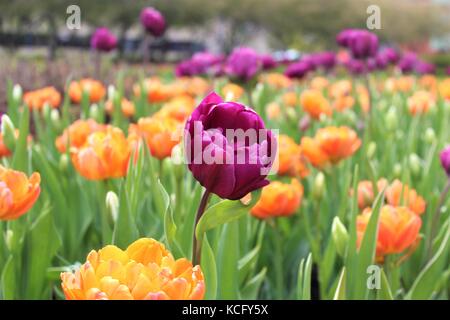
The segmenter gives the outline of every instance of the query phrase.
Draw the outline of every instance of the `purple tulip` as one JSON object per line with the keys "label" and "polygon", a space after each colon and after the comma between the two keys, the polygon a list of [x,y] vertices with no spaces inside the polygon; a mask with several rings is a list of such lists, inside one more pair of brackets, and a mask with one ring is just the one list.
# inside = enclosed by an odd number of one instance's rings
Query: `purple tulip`
{"label": "purple tulip", "polygon": [[261,55],[260,57],[262,64],[262,69],[265,70],[269,70],[275,68],[277,65],[277,63],[275,59],[269,54],[264,54],[266,55]]}
{"label": "purple tulip", "polygon": [[435,71],[435,67],[433,64],[423,61],[418,61],[415,66],[415,70],[418,74],[422,75],[429,74],[434,74],[436,70]]}
{"label": "purple tulip", "polygon": [[381,70],[385,69],[388,65],[389,64],[389,60],[386,55],[380,53],[375,57],[375,61],[376,67],[377,69]]}
{"label": "purple tulip", "polygon": [[359,59],[364,59],[375,56],[377,52],[378,48],[378,37],[374,34],[368,31],[364,30],[354,30],[350,36],[348,40],[348,47],[352,54],[354,58]]}
{"label": "purple tulip", "polygon": [[177,65],[175,68],[175,75],[178,77],[182,77],[186,76],[187,77],[196,75],[197,73],[195,66],[191,61],[192,60],[186,60],[177,64]]}
{"label": "purple tulip", "polygon": [[[234,102],[225,102],[215,93],[210,93],[193,112],[186,124],[184,137],[186,157],[189,169],[204,188],[222,198],[233,200],[239,199],[250,192],[270,184],[266,177],[272,165],[276,154],[276,140],[271,131],[266,129],[263,120],[255,111],[241,104]],[[254,133],[253,138],[249,137]]]}
{"label": "purple tulip", "polygon": [[375,58],[370,58],[366,60],[365,66],[367,71],[370,72],[371,72],[376,70],[378,66]]}
{"label": "purple tulip", "polygon": [[114,34],[112,34],[108,28],[102,27],[101,28],[97,28],[93,35],[92,36],[90,42],[91,48],[95,49],[99,51],[109,52],[117,47],[117,39]]}
{"label": "purple tulip", "polygon": [[353,74],[355,75],[359,75],[364,73],[366,72],[366,68],[365,64],[361,60],[351,59],[345,65],[348,71]]}
{"label": "purple tulip", "polygon": [[336,56],[334,52],[329,51],[325,51],[317,54],[317,63],[322,67],[327,70],[329,70],[333,68],[335,66],[336,62]]}
{"label": "purple tulip", "polygon": [[413,71],[418,60],[416,54],[415,54],[411,52],[406,52],[399,61],[397,65],[403,74],[404,73],[409,73]]}
{"label": "purple tulip", "polygon": [[343,29],[336,37],[336,41],[338,45],[344,47],[348,47],[350,38],[351,38],[353,34],[356,29]]}
{"label": "purple tulip", "polygon": [[440,158],[441,164],[444,169],[446,173],[449,177],[450,179],[450,145],[447,146],[447,147],[443,149],[443,150],[440,154]]}
{"label": "purple tulip", "polygon": [[157,10],[151,7],[147,7],[141,10],[140,19],[141,23],[147,31],[156,37],[161,37],[164,32],[166,28],[166,23],[164,18],[162,14]]}
{"label": "purple tulip", "polygon": [[253,49],[246,47],[238,47],[240,48],[235,48],[228,58],[226,65],[226,73],[231,77],[239,79],[241,81],[248,81],[252,79],[261,68],[261,61],[259,55]]}
{"label": "purple tulip", "polygon": [[304,77],[311,69],[309,64],[304,62],[305,61],[301,61],[290,64],[287,68],[284,73],[287,77],[300,79]]}
{"label": "purple tulip", "polygon": [[450,76],[450,67],[447,67],[446,72],[446,74]]}
{"label": "purple tulip", "polygon": [[399,58],[400,58],[398,53],[395,49],[390,47],[386,47],[381,51],[381,55],[385,57],[388,61],[389,63],[394,64],[398,62]]}

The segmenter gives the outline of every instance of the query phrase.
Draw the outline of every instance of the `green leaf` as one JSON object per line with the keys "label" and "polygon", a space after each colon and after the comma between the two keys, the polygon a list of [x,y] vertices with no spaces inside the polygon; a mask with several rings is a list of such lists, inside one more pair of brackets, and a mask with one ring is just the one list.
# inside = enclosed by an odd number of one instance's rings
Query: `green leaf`
{"label": "green leaf", "polygon": [[448,254],[450,250],[450,223],[447,228],[447,232],[444,240],[441,244],[437,252],[420,273],[413,284],[412,289],[407,293],[406,299],[427,299],[431,298],[442,276],[442,272],[446,266],[448,262]]}
{"label": "green leaf", "polygon": [[26,279],[26,288],[25,298],[30,299],[34,299],[51,298],[51,292],[49,289],[46,277],[47,272],[47,268],[51,266],[51,263],[57,251],[61,245],[61,241],[53,222],[53,219],[48,209],[44,209],[44,210],[39,217],[31,227],[27,235],[27,239],[25,263],[27,272]]}
{"label": "green leaf", "polygon": [[239,279],[239,283],[242,284],[248,276],[252,269],[255,265],[257,261],[260,249],[259,245],[249,252],[243,257],[238,261]]}
{"label": "green leaf", "polygon": [[373,264],[375,259],[376,247],[378,231],[378,224],[380,212],[381,207],[384,202],[384,189],[378,195],[373,205],[373,209],[362,240],[358,256],[358,276],[357,281],[355,285],[355,294],[356,298],[361,299],[366,299],[368,295],[368,291],[366,285],[366,281],[367,275],[366,271],[369,266]]}
{"label": "green leaf", "polygon": [[341,271],[337,287],[334,295],[333,300],[345,300],[346,298],[346,270],[344,266]]}
{"label": "green leaf", "polygon": [[139,234],[137,228],[134,217],[130,210],[127,192],[126,193],[125,183],[122,183],[120,191],[119,200],[119,207],[117,221],[115,222],[113,234],[113,244],[114,244],[122,248],[125,248],[138,238]]}
{"label": "green leaf", "polygon": [[388,280],[384,271],[384,269],[382,269],[381,272],[381,286],[380,290],[377,291],[377,298],[380,300],[393,300],[392,290],[391,289]]}
{"label": "green leaf", "polygon": [[19,136],[16,142],[15,151],[14,149],[14,154],[11,167],[16,170],[22,171],[24,172],[28,172],[28,146],[29,122],[30,113],[28,107],[23,107],[23,111],[20,119],[19,132]]}
{"label": "green leaf", "polygon": [[201,267],[204,274],[206,287],[205,294],[205,298],[211,300],[216,299],[217,291],[217,268],[214,253],[206,237],[205,237],[202,248],[201,263]]}
{"label": "green leaf", "polygon": [[238,267],[239,251],[239,246],[238,225],[236,221],[224,225],[220,239],[217,262],[218,260],[218,299],[239,299],[239,293],[238,289],[239,279]]}
{"label": "green leaf", "polygon": [[199,221],[196,228],[196,236],[200,243],[202,238],[202,237],[205,232],[214,228],[221,225],[234,221],[238,219],[245,214],[248,214],[249,211],[257,201],[259,199],[260,191],[256,191],[258,192],[252,193],[252,198],[249,204],[245,205],[240,201],[223,200],[217,204],[213,205],[207,209]]}
{"label": "green leaf", "polygon": [[263,268],[256,276],[249,280],[242,290],[241,291],[241,295],[242,299],[245,299],[252,300],[256,299],[260,288],[262,283],[266,276],[267,270],[266,268]]}
{"label": "green leaf", "polygon": [[2,299],[13,300],[17,295],[16,290],[16,286],[17,282],[14,262],[13,255],[10,255],[3,269],[1,276],[1,281]]}
{"label": "green leaf", "polygon": [[312,261],[312,256],[310,253],[307,258],[300,261],[298,273],[297,284],[297,299],[302,300],[310,300],[311,290],[311,283]]}

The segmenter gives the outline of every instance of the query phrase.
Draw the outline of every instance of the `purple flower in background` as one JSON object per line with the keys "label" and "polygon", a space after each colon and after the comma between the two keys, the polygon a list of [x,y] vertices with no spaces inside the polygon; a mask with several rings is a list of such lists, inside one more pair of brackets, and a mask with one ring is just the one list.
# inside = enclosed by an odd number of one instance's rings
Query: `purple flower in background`
{"label": "purple flower in background", "polygon": [[415,66],[415,70],[418,74],[422,75],[429,74],[434,74],[436,70],[435,71],[435,66],[431,63],[430,63],[423,61],[417,61],[416,65]]}
{"label": "purple flower in background", "polygon": [[175,75],[178,77],[188,76],[187,77],[196,75],[197,73],[196,67],[192,62],[191,60],[186,60],[177,64],[177,65],[175,68]]}
{"label": "purple flower in background", "polygon": [[440,154],[440,158],[441,164],[445,171],[447,175],[450,179],[450,145],[447,146],[447,147],[443,149],[443,150]]}
{"label": "purple flower in background", "polygon": [[380,54],[387,59],[389,63],[393,64],[397,63],[400,57],[398,53],[395,49],[390,47],[387,47],[383,49]]}
{"label": "purple flower in background", "polygon": [[162,14],[157,10],[151,7],[147,7],[141,10],[140,19],[141,23],[147,31],[156,37],[161,37],[164,32],[166,27],[166,23],[164,18]]}
{"label": "purple flower in background", "polygon": [[275,59],[269,54],[265,54],[260,56],[261,61],[263,70],[269,70],[275,68],[277,65],[277,63]]}
{"label": "purple flower in background", "polygon": [[366,67],[363,61],[354,59],[350,59],[345,65],[348,71],[353,74],[355,75],[359,75],[365,73],[366,69]]}
{"label": "purple flower in background", "polygon": [[389,64],[389,60],[385,54],[380,53],[375,57],[374,61],[375,59],[376,68],[380,70],[381,70],[385,69],[388,65]]}
{"label": "purple flower in background", "polygon": [[305,61],[298,61],[300,62],[295,62],[289,65],[286,69],[284,73],[287,77],[300,79],[304,77],[311,69],[309,64],[304,62]]}
{"label": "purple flower in background", "polygon": [[369,72],[371,72],[377,69],[377,63],[375,58],[368,58],[366,62],[366,70]]}
{"label": "purple flower in background", "polygon": [[447,67],[446,72],[446,74],[450,76],[450,67]]}
{"label": "purple flower in background", "polygon": [[114,34],[111,33],[109,29],[105,27],[100,27],[102,28],[97,28],[95,32],[93,34],[90,41],[91,48],[95,49],[99,51],[109,52],[117,47],[117,39]]}
{"label": "purple flower in background", "polygon": [[350,36],[348,40],[348,48],[351,52],[354,58],[359,59],[364,59],[375,56],[377,52],[378,48],[378,38],[375,34],[365,30],[354,30]]}
{"label": "purple flower in background", "polygon": [[319,65],[319,62],[317,58],[317,55],[309,54],[311,55],[306,55],[303,57],[302,57],[300,61],[307,65],[310,72],[316,70]]}
{"label": "purple flower in background", "polygon": [[[240,199],[248,193],[269,184],[266,176],[272,166],[276,152],[276,140],[271,131],[266,129],[263,120],[255,111],[241,104],[233,102],[225,102],[216,93],[210,93],[194,111],[186,123],[184,136],[186,157],[189,169],[204,188],[222,198],[233,200]],[[249,138],[245,133],[241,138],[237,133],[238,131],[249,132],[256,132],[254,138]],[[234,133],[230,140],[230,132]]]}
{"label": "purple flower in background", "polygon": [[418,60],[416,54],[415,54],[411,52],[406,52],[399,61],[397,65],[403,74],[404,73],[409,73],[413,71]]}
{"label": "purple flower in background", "polygon": [[328,70],[332,69],[335,66],[336,62],[336,56],[334,52],[329,51],[325,51],[317,54],[317,58],[316,58],[318,65],[319,65],[325,69]]}
{"label": "purple flower in background", "polygon": [[336,41],[338,45],[344,47],[348,47],[350,39],[355,31],[357,30],[355,29],[343,29],[336,37]]}
{"label": "purple flower in background", "polygon": [[260,69],[261,67],[261,61],[259,55],[253,49],[246,47],[238,47],[240,48],[235,48],[228,58],[226,65],[226,73],[231,77],[237,78],[242,81],[247,81],[253,78]]}

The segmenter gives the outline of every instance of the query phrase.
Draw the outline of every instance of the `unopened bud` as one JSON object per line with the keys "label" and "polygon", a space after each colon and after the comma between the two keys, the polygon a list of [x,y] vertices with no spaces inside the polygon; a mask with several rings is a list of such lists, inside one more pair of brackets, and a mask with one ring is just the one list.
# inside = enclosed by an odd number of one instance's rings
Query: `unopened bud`
{"label": "unopened bud", "polygon": [[402,168],[401,164],[397,163],[396,163],[393,168],[393,173],[395,177],[400,178],[402,173]]}
{"label": "unopened bud", "polygon": [[3,138],[5,144],[9,150],[13,150],[15,146],[16,136],[15,134],[16,130],[13,123],[12,122],[8,115],[4,114],[1,118],[1,131]]}
{"label": "unopened bud", "polygon": [[13,87],[12,94],[13,98],[16,102],[20,102],[22,98],[23,91],[21,86],[19,84],[15,84]]}
{"label": "unopened bud", "polygon": [[14,234],[12,230],[8,229],[6,232],[5,236],[5,240],[7,248],[10,250],[12,250],[12,243]]}
{"label": "unopened bud", "polygon": [[431,144],[435,142],[436,140],[436,135],[434,130],[432,129],[434,128],[427,128],[425,132],[425,134],[424,139],[426,143]]}
{"label": "unopened bud", "polygon": [[116,91],[114,86],[113,85],[109,85],[108,88],[107,93],[108,91],[108,100],[113,101],[115,93],[115,91]]}
{"label": "unopened bud", "polygon": [[332,235],[333,239],[336,249],[337,253],[342,257],[345,257],[346,252],[348,243],[349,236],[346,228],[342,222],[340,221],[339,217],[336,216],[333,220],[332,225]]}
{"label": "unopened bud", "polygon": [[297,115],[294,109],[295,108],[286,108],[286,115],[288,119],[292,121],[296,121],[297,119]]}
{"label": "unopened bud", "polygon": [[116,222],[118,218],[119,210],[119,201],[118,197],[115,192],[111,191],[108,191],[106,195],[106,206],[111,216],[113,221]]}
{"label": "unopened bud", "polygon": [[62,154],[59,161],[59,168],[62,172],[66,172],[68,168],[69,164],[69,156],[66,154]]}
{"label": "unopened bud", "polygon": [[89,114],[90,118],[97,120],[99,116],[99,108],[97,104],[92,104],[89,110]]}
{"label": "unopened bud", "polygon": [[374,156],[376,151],[376,147],[377,147],[376,143],[372,141],[373,142],[370,142],[367,148],[367,150],[366,154],[368,159],[372,159]]}
{"label": "unopened bud", "polygon": [[313,196],[317,201],[321,200],[324,194],[325,190],[325,177],[323,173],[321,172],[320,172],[315,176],[312,192]]}
{"label": "unopened bud", "polygon": [[396,111],[395,107],[391,107],[388,111],[385,118],[386,125],[388,130],[392,131],[396,129],[398,125],[398,121],[397,110]]}
{"label": "unopened bud", "polygon": [[418,176],[420,175],[421,169],[421,161],[418,155],[414,153],[409,156],[409,163],[410,169],[413,175],[417,177]]}

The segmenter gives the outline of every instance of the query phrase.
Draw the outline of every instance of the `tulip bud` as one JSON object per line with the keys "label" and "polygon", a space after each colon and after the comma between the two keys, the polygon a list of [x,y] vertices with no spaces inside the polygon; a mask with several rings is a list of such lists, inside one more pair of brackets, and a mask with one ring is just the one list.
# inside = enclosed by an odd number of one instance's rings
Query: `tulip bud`
{"label": "tulip bud", "polygon": [[395,108],[396,107],[391,107],[388,111],[385,118],[386,125],[388,130],[392,131],[396,129],[398,125],[398,121],[397,112]]}
{"label": "tulip bud", "polygon": [[425,132],[425,134],[424,138],[425,142],[429,144],[433,144],[436,140],[436,135],[434,130],[432,129],[434,128],[427,128]]}
{"label": "tulip bud", "polygon": [[12,230],[8,229],[6,232],[5,237],[5,241],[6,245],[9,250],[12,250],[12,246],[13,236],[14,234]]}
{"label": "tulip bud", "polygon": [[55,109],[53,109],[50,114],[50,118],[52,123],[55,128],[60,128],[61,123],[60,122],[60,118],[59,111]]}
{"label": "tulip bud", "polygon": [[332,225],[332,235],[333,239],[336,249],[337,253],[342,257],[346,256],[345,255],[348,243],[349,236],[346,228],[342,222],[340,221],[339,217],[336,216],[333,220]]}
{"label": "tulip bud", "polygon": [[372,141],[373,142],[370,142],[367,148],[367,150],[366,154],[368,159],[372,159],[375,154],[377,145],[376,144],[376,143]]}
{"label": "tulip bud", "polygon": [[173,164],[178,165],[182,164],[184,159],[184,153],[181,144],[177,144],[179,145],[174,146],[171,153],[171,160]]}
{"label": "tulip bud", "polygon": [[316,176],[314,180],[312,191],[313,196],[315,200],[320,201],[322,198],[324,194],[325,190],[325,177],[323,173],[321,172],[319,172]]}
{"label": "tulip bud", "polygon": [[108,100],[113,101],[115,94],[116,91],[114,86],[113,85],[109,85],[107,90],[108,94]]}
{"label": "tulip bud", "polygon": [[421,169],[421,161],[417,154],[414,153],[409,156],[409,163],[410,169],[413,175],[417,177],[418,176],[420,175]]}
{"label": "tulip bud", "polygon": [[111,191],[108,191],[106,195],[106,206],[111,216],[113,221],[116,222],[118,218],[119,208],[119,201],[118,197],[115,192]]}
{"label": "tulip bud", "polygon": [[43,114],[45,119],[48,119],[50,117],[51,109],[52,109],[50,105],[47,103],[46,102],[43,106],[42,113]]}
{"label": "tulip bud", "polygon": [[62,154],[60,158],[59,164],[59,168],[62,172],[66,172],[68,168],[69,164],[69,156],[66,154]]}
{"label": "tulip bud", "polygon": [[286,110],[286,114],[289,120],[294,121],[296,121],[297,117],[296,113],[294,109],[295,108],[287,108]]}
{"label": "tulip bud", "polygon": [[90,108],[89,113],[90,118],[95,119],[97,120],[99,116],[100,112],[99,114],[99,108],[97,104],[92,104]]}
{"label": "tulip bud", "polygon": [[15,84],[13,88],[12,94],[13,98],[16,102],[20,102],[23,94],[22,88],[19,84]]}
{"label": "tulip bud", "polygon": [[307,114],[300,119],[299,125],[299,129],[303,132],[304,132],[309,128],[311,124],[311,120],[309,116]]}
{"label": "tulip bud", "polygon": [[1,118],[1,131],[3,138],[4,141],[6,145],[9,150],[14,150],[16,138],[15,133],[16,130],[11,120],[7,114],[4,114]]}
{"label": "tulip bud", "polygon": [[401,164],[397,163],[396,163],[393,168],[393,173],[395,177],[400,178],[402,173],[402,168]]}

